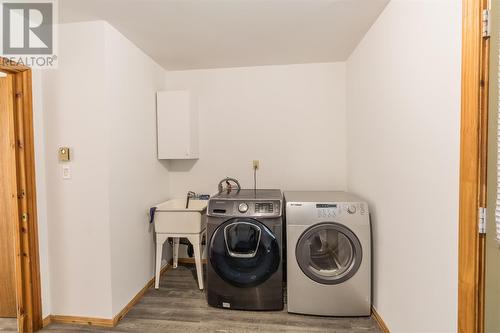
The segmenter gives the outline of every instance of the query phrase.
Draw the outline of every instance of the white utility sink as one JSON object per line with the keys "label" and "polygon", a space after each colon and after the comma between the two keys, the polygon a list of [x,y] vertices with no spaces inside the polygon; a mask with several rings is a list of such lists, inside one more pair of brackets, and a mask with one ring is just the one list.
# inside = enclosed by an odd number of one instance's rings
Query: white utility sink
{"label": "white utility sink", "polygon": [[154,220],[156,233],[180,233],[184,234],[199,233],[203,231],[206,226],[205,216],[208,200],[197,200],[193,199],[189,200],[189,205],[186,209],[186,199],[179,198],[166,201],[155,206],[157,207]]}
{"label": "white utility sink", "polygon": [[179,239],[185,237],[193,246],[199,290],[204,288],[203,280],[202,257],[202,242],[203,236],[206,232],[206,223],[205,219],[207,206],[208,201],[191,199],[186,209],[186,198],[182,199],[173,199],[156,205],[156,211],[154,215],[154,219],[156,236],[156,259],[155,288],[159,289],[163,245],[169,237],[173,239],[173,268],[177,267],[179,244]]}

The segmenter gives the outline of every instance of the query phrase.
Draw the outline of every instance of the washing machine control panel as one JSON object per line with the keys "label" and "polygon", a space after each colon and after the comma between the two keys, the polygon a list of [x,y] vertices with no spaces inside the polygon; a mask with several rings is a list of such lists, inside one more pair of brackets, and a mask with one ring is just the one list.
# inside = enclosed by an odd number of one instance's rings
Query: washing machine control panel
{"label": "washing machine control panel", "polygon": [[275,208],[273,202],[255,202],[255,206],[254,204],[256,214],[257,213],[270,213],[272,214]]}
{"label": "washing machine control panel", "polygon": [[241,213],[245,213],[247,212],[249,208],[248,204],[243,202],[238,205],[238,211]]}
{"label": "washing machine control panel", "polygon": [[243,217],[280,217],[282,214],[282,202],[278,200],[214,200],[209,202],[208,213],[209,216],[220,216]]}

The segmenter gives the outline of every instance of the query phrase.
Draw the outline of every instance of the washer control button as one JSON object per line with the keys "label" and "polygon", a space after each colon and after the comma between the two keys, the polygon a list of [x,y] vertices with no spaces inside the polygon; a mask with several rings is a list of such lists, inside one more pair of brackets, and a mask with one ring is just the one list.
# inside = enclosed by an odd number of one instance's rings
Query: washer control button
{"label": "washer control button", "polygon": [[354,205],[349,205],[347,209],[347,212],[350,214],[352,214],[356,213],[356,206]]}
{"label": "washer control button", "polygon": [[248,211],[248,207],[249,208],[247,203],[240,203],[238,207],[239,212],[242,213],[246,213]]}

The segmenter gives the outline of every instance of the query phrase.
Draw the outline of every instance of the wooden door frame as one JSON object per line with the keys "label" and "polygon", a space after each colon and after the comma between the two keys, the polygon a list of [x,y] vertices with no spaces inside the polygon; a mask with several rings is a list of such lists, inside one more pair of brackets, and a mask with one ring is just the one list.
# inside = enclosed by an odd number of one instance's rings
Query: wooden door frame
{"label": "wooden door frame", "polygon": [[16,141],[13,145],[12,152],[15,157],[15,163],[14,174],[11,175],[17,184],[17,193],[12,194],[18,198],[18,218],[14,220],[15,226],[14,238],[16,256],[15,262],[18,331],[22,333],[26,332],[30,333],[42,329],[42,315],[38,235],[37,224],[34,142],[32,95],[32,74],[30,68],[16,64],[0,57],[0,70],[13,76],[14,104],[13,108],[14,116],[14,130]]}
{"label": "wooden door frame", "polygon": [[488,9],[488,0],[463,0],[462,55],[462,74],[461,127],[460,168],[459,223],[458,289],[458,333],[484,333],[484,293],[485,269],[484,265],[485,245],[485,236],[479,234],[479,207],[486,208],[487,164],[488,108],[489,68],[489,37],[483,37],[483,10]]}

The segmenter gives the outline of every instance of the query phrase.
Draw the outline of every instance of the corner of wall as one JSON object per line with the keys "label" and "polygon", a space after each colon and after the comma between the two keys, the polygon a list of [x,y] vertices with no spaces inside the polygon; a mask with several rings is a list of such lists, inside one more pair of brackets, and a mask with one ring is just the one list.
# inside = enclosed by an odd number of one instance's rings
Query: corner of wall
{"label": "corner of wall", "polygon": [[49,235],[47,213],[47,192],[45,158],[46,153],[43,111],[42,71],[38,70],[33,70],[32,75],[33,117],[35,153],[35,166],[37,209],[38,241],[39,245],[40,271],[42,306],[42,315],[44,318],[51,314],[50,262],[49,255],[49,246],[50,242]]}
{"label": "corner of wall", "polygon": [[[110,223],[110,238],[112,301],[112,315],[118,314],[129,301],[141,290],[154,274],[154,230],[148,223],[147,213],[150,207],[168,198],[168,171],[163,163],[157,159],[156,144],[156,91],[164,89],[165,83],[165,70],[111,25],[105,23],[106,50],[104,56],[106,60],[106,74],[104,78],[106,87],[109,119],[108,134],[110,142],[110,173],[109,177]],[[133,273],[129,270],[134,266]]]}

